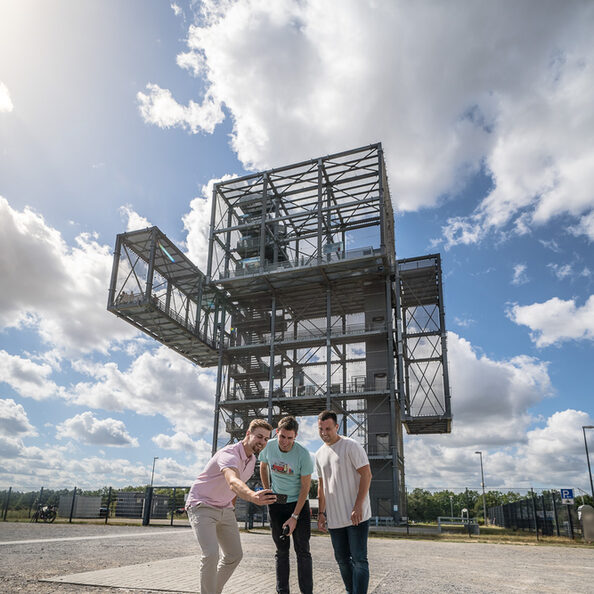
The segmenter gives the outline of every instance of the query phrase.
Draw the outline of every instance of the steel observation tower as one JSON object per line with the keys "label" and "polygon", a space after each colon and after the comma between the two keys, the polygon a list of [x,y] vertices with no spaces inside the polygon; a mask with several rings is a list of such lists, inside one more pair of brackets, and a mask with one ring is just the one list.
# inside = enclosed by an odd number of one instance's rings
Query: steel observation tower
{"label": "steel observation tower", "polygon": [[267,418],[273,425],[282,415],[313,416],[327,408],[338,413],[342,433],[360,440],[368,455],[373,476],[370,492],[373,515],[399,521],[406,513],[403,444],[403,426],[409,434],[449,433],[452,426],[440,254],[435,254],[396,260],[394,218],[381,144],[375,144],[218,183],[214,186],[206,275],[155,226],[117,235],[107,309],[199,366],[217,368],[212,452],[228,443],[242,439],[252,418]]}

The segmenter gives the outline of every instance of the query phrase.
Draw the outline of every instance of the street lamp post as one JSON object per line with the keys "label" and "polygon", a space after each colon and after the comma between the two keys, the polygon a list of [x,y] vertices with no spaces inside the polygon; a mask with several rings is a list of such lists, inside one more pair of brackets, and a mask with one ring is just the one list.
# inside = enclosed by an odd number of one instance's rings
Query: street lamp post
{"label": "street lamp post", "polygon": [[586,436],[586,429],[594,429],[594,426],[582,426],[584,438],[585,448],[590,481],[592,497],[594,498],[594,486],[592,477],[592,473],[590,463],[588,448]]}
{"label": "street lamp post", "polygon": [[483,497],[483,505],[484,521],[484,525],[487,526],[486,500],[485,491],[485,487],[483,467],[483,460],[482,451],[478,451],[474,452],[480,456],[481,472],[481,482]]}
{"label": "street lamp post", "polygon": [[155,463],[158,458],[159,460],[159,457],[155,456],[153,459],[152,471],[150,485],[152,489],[154,476],[155,467]]}
{"label": "street lamp post", "polygon": [[451,494],[449,497],[450,501],[450,505],[451,515],[450,517],[454,518],[453,505],[453,497]]}

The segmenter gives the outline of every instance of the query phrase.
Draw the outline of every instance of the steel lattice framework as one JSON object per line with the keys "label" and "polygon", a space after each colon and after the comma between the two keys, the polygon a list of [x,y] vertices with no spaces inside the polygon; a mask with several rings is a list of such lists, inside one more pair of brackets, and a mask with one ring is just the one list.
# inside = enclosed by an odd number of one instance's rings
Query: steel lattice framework
{"label": "steel lattice framework", "polygon": [[377,144],[215,184],[213,192],[207,275],[203,274],[157,227],[117,235],[108,309],[200,366],[217,366],[213,449],[242,438],[251,419],[265,417],[274,423],[283,415],[312,416],[329,407],[340,415],[342,433],[359,439],[366,449],[374,476],[370,492],[373,515],[400,519],[405,509],[404,468],[402,425],[410,434],[450,432],[451,418],[440,255],[396,260],[393,214],[381,144]]}

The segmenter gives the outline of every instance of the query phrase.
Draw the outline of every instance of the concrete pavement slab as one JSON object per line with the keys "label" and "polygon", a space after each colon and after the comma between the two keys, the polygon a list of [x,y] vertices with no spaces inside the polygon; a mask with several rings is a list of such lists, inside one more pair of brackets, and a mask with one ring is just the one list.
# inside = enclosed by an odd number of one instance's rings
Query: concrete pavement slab
{"label": "concrete pavement slab", "polygon": [[[88,572],[55,577],[42,581],[79,585],[186,593],[199,593],[199,555]],[[244,559],[227,584],[224,591],[230,594],[243,594],[251,592],[276,592],[274,564],[272,559],[265,563],[260,559]],[[315,592],[339,592],[344,589],[335,561],[317,559],[314,574]],[[291,572],[290,587],[292,592],[299,592],[295,559],[291,559]],[[385,574],[371,576],[369,591],[373,591]]]}

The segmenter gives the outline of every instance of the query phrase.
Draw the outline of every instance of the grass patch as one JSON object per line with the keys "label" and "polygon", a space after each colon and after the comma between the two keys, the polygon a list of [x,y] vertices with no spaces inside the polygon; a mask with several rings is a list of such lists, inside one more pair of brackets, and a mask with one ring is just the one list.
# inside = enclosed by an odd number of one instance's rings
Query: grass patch
{"label": "grass patch", "polygon": [[539,535],[537,540],[535,533],[524,532],[494,527],[481,528],[479,536],[474,534],[469,536],[466,530],[461,531],[452,530],[450,526],[448,530],[441,533],[412,534],[408,535],[402,532],[374,531],[370,528],[370,536],[375,538],[424,540],[448,542],[482,543],[530,546],[555,546],[588,548],[593,549],[594,545],[586,543],[579,537],[573,540],[566,537],[548,536]]}
{"label": "grass patch", "polygon": [[[586,544],[580,539],[573,540],[563,537],[544,537],[539,534],[538,542],[534,533],[522,532],[495,527],[481,528],[481,534],[469,536],[466,530],[462,532],[456,531],[439,533],[411,534],[407,535],[402,529],[395,531],[383,530],[377,531],[370,527],[369,538],[388,539],[421,540],[426,541],[472,543],[509,544],[524,546],[555,546],[589,548],[594,548],[594,544]],[[270,534],[269,527],[256,526],[247,532],[258,534]],[[329,535],[312,528],[312,535],[323,536]],[[425,525],[426,528],[437,526]],[[243,526],[239,530],[244,531]],[[419,527],[419,523],[414,526]]]}

